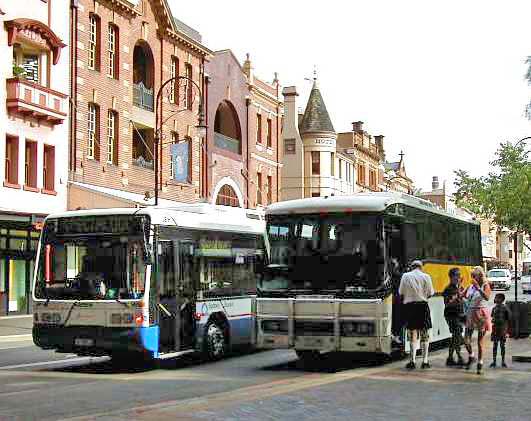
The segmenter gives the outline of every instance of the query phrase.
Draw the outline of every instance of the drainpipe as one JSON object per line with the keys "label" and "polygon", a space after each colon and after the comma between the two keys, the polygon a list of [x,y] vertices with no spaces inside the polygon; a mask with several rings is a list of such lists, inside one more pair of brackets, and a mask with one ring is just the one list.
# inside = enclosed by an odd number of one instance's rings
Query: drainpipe
{"label": "drainpipe", "polygon": [[247,177],[246,178],[246,188],[247,208],[251,207],[250,206],[250,193],[249,189],[250,183],[250,162],[249,143],[250,145],[249,138],[249,109],[251,101],[250,98],[246,98],[246,134],[247,138],[246,145],[247,150],[246,153],[247,157],[246,162]]}
{"label": "drainpipe", "polygon": [[68,179],[74,179],[77,163],[77,138],[76,134],[77,128],[77,120],[76,116],[77,104],[77,38],[78,16],[78,0],[72,0],[70,7],[70,80],[70,95],[69,108],[70,114],[69,137],[70,142],[69,143],[70,148],[69,159],[69,175]]}
{"label": "drainpipe", "polygon": [[208,92],[208,83],[205,76],[205,59],[203,55],[202,62],[202,81],[203,103],[203,110],[205,118],[205,124],[207,125],[207,129],[203,141],[203,154],[204,158],[203,163],[203,196],[208,202],[209,198],[209,194],[208,173],[209,169],[208,162],[208,154],[209,127]]}
{"label": "drainpipe", "polygon": [[[163,129],[162,125],[163,119],[163,105],[164,101],[161,95],[160,117],[159,115],[160,121],[158,125],[160,129],[159,139],[160,139],[158,147],[159,147],[159,156],[160,158],[158,164],[158,168],[155,169],[155,171],[158,171],[159,183],[161,193],[162,191],[162,172],[163,150],[162,146],[164,142],[162,142],[163,136]],[[160,42],[160,78],[159,83],[161,87],[164,82],[163,77],[163,36],[159,32]],[[155,82],[154,84],[154,88],[153,92],[155,92]],[[157,127],[157,121],[156,124]]]}
{"label": "drainpipe", "polygon": [[276,148],[276,160],[277,164],[276,169],[276,202],[280,201],[279,194],[279,188],[280,182],[279,175],[280,169],[279,164],[280,166],[279,157],[279,151],[281,143],[279,137],[279,122],[281,121],[280,116],[280,107],[278,103],[279,93],[279,86],[277,81],[277,88],[276,86],[277,96],[277,113],[276,136],[277,143]]}

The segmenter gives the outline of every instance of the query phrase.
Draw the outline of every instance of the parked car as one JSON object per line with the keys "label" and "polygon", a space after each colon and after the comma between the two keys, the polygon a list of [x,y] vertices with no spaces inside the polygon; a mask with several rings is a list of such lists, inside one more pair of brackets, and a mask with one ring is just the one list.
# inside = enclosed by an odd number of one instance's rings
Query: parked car
{"label": "parked car", "polygon": [[487,274],[487,279],[492,289],[498,289],[509,290],[511,286],[511,274],[508,269],[504,269],[498,268],[500,269],[491,269]]}

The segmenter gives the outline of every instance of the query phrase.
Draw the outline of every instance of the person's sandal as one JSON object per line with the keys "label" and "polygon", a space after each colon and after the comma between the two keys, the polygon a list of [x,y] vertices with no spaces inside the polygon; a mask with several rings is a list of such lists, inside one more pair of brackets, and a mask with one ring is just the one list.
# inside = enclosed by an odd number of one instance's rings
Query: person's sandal
{"label": "person's sandal", "polygon": [[[493,361],[489,366],[491,368],[496,368],[497,365],[496,362]],[[503,367],[503,362],[502,365]]]}
{"label": "person's sandal", "polygon": [[404,367],[407,369],[412,370],[416,369],[416,367],[415,363],[411,362],[410,362]]}
{"label": "person's sandal", "polygon": [[476,358],[474,357],[469,357],[469,359],[465,366],[466,370],[469,370],[471,366],[476,360]]}
{"label": "person's sandal", "polygon": [[451,367],[456,366],[457,364],[453,358],[448,357],[446,361],[446,366]]}
{"label": "person's sandal", "polygon": [[479,376],[482,372],[483,363],[482,365],[482,363],[478,363],[477,366],[477,373]]}
{"label": "person's sandal", "polygon": [[421,366],[421,369],[430,369],[431,367],[430,363],[428,362],[429,363],[425,363],[423,362]]}
{"label": "person's sandal", "polygon": [[507,364],[504,362],[503,361],[501,365],[502,367],[503,368],[508,368]]}

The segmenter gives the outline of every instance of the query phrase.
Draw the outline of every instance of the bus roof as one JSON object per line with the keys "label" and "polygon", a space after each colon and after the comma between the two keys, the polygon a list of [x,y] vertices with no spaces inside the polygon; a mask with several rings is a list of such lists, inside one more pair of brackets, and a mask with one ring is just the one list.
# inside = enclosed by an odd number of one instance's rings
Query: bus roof
{"label": "bus roof", "polygon": [[200,203],[202,204],[178,205],[174,207],[168,207],[120,208],[94,209],[70,211],[48,215],[47,219],[104,215],[146,215],[150,217],[152,224],[159,225],[197,229],[263,234],[265,230],[264,212],[259,210],[247,209]]}
{"label": "bus roof", "polygon": [[468,222],[473,222],[472,218],[468,218],[445,211],[427,200],[403,193],[391,192],[371,192],[369,193],[358,193],[351,195],[333,196],[299,199],[275,203],[270,205],[266,210],[266,215],[306,214],[319,213],[354,212],[382,212],[392,204],[402,204],[433,213],[449,217]]}

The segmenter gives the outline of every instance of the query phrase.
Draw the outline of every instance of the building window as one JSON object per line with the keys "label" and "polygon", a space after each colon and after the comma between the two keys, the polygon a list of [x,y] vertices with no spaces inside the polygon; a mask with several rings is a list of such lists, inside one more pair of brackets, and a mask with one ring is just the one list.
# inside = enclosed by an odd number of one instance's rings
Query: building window
{"label": "building window", "polygon": [[340,179],[342,179],[342,161],[340,158],[338,161],[338,170],[339,174],[338,174]]}
{"label": "building window", "polygon": [[48,145],[44,145],[43,164],[43,178],[44,190],[51,192],[55,191],[55,147]]}
{"label": "building window", "polygon": [[313,151],[311,152],[312,170],[312,175],[319,175],[320,173],[320,152],[318,151]]}
{"label": "building window", "polygon": [[119,36],[119,31],[118,27],[112,24],[109,24],[108,31],[108,75],[113,78],[118,79],[119,63],[118,56],[119,58],[119,42],[118,44]]}
{"label": "building window", "polygon": [[263,189],[262,180],[262,175],[259,171],[257,174],[257,205],[262,205],[262,187]]}
{"label": "building window", "polygon": [[374,170],[370,170],[369,173],[369,185],[371,189],[375,190],[376,188],[376,173]]}
{"label": "building window", "polygon": [[358,184],[363,186],[366,184],[365,179],[365,168],[363,164],[358,164],[357,169],[357,182]]}
{"label": "building window", "polygon": [[89,37],[88,56],[88,60],[87,67],[90,69],[99,71],[100,67],[100,35],[101,31],[100,18],[96,15],[90,13],[89,20]]}
{"label": "building window", "polygon": [[133,135],[133,149],[132,151],[133,165],[148,169],[154,169],[154,129],[146,129],[134,128]]}
{"label": "building window", "polygon": [[267,147],[270,148],[272,147],[272,121],[271,119],[267,119],[267,131],[266,135]]}
{"label": "building window", "polygon": [[88,122],[87,126],[88,130],[88,146],[87,157],[93,159],[99,160],[99,107],[93,103],[89,103],[88,108]]}
{"label": "building window", "polygon": [[296,154],[296,144],[295,139],[291,138],[289,139],[284,139],[284,154],[287,155],[292,154]]}
{"label": "building window", "polygon": [[[170,179],[174,179],[175,174],[174,169],[173,154],[172,156],[171,145],[170,147],[170,156],[169,169]],[[176,132],[171,132],[171,144],[177,144],[179,141],[179,134]]]}
{"label": "building window", "polygon": [[239,207],[239,200],[235,191],[231,186],[227,185],[223,185],[219,191],[216,201],[216,204],[226,206]]}
{"label": "building window", "polygon": [[331,164],[330,173],[333,178],[335,175],[335,153],[333,152],[331,152]]}
{"label": "building window", "polygon": [[175,182],[190,184],[192,181],[192,139],[189,137],[185,137],[184,141],[180,142],[177,141],[171,144],[171,160],[173,161],[171,170],[173,174],[172,178]]}
{"label": "building window", "polygon": [[271,204],[272,202],[272,195],[273,187],[272,176],[267,176],[267,204]]}
{"label": "building window", "polygon": [[25,186],[33,188],[37,188],[37,142],[31,141],[26,141],[25,148]]}
{"label": "building window", "polygon": [[[171,84],[169,98],[171,103],[179,104],[179,92],[178,88],[179,84],[179,80],[175,79]],[[173,56],[171,57],[170,72],[170,78],[178,78],[179,72],[179,61],[177,57]]]}
{"label": "building window", "polygon": [[185,97],[186,101],[185,108],[192,110],[193,96],[193,85],[191,81],[193,77],[192,66],[192,65],[188,63],[185,65],[186,85],[186,95]]}
{"label": "building window", "polygon": [[118,165],[118,144],[117,146],[118,138],[118,115],[116,111],[110,110],[108,111],[107,128],[107,163],[115,165]]}
{"label": "building window", "polygon": [[18,185],[18,152],[19,142],[17,137],[7,136],[6,139],[5,166],[5,181],[10,184],[14,185]]}
{"label": "building window", "polygon": [[33,83],[40,84],[40,67],[39,58],[37,55],[29,54],[24,54],[22,60],[22,64],[21,66],[24,70],[24,79]]}
{"label": "building window", "polygon": [[258,143],[262,143],[262,118],[261,114],[257,114],[256,136],[256,142]]}

